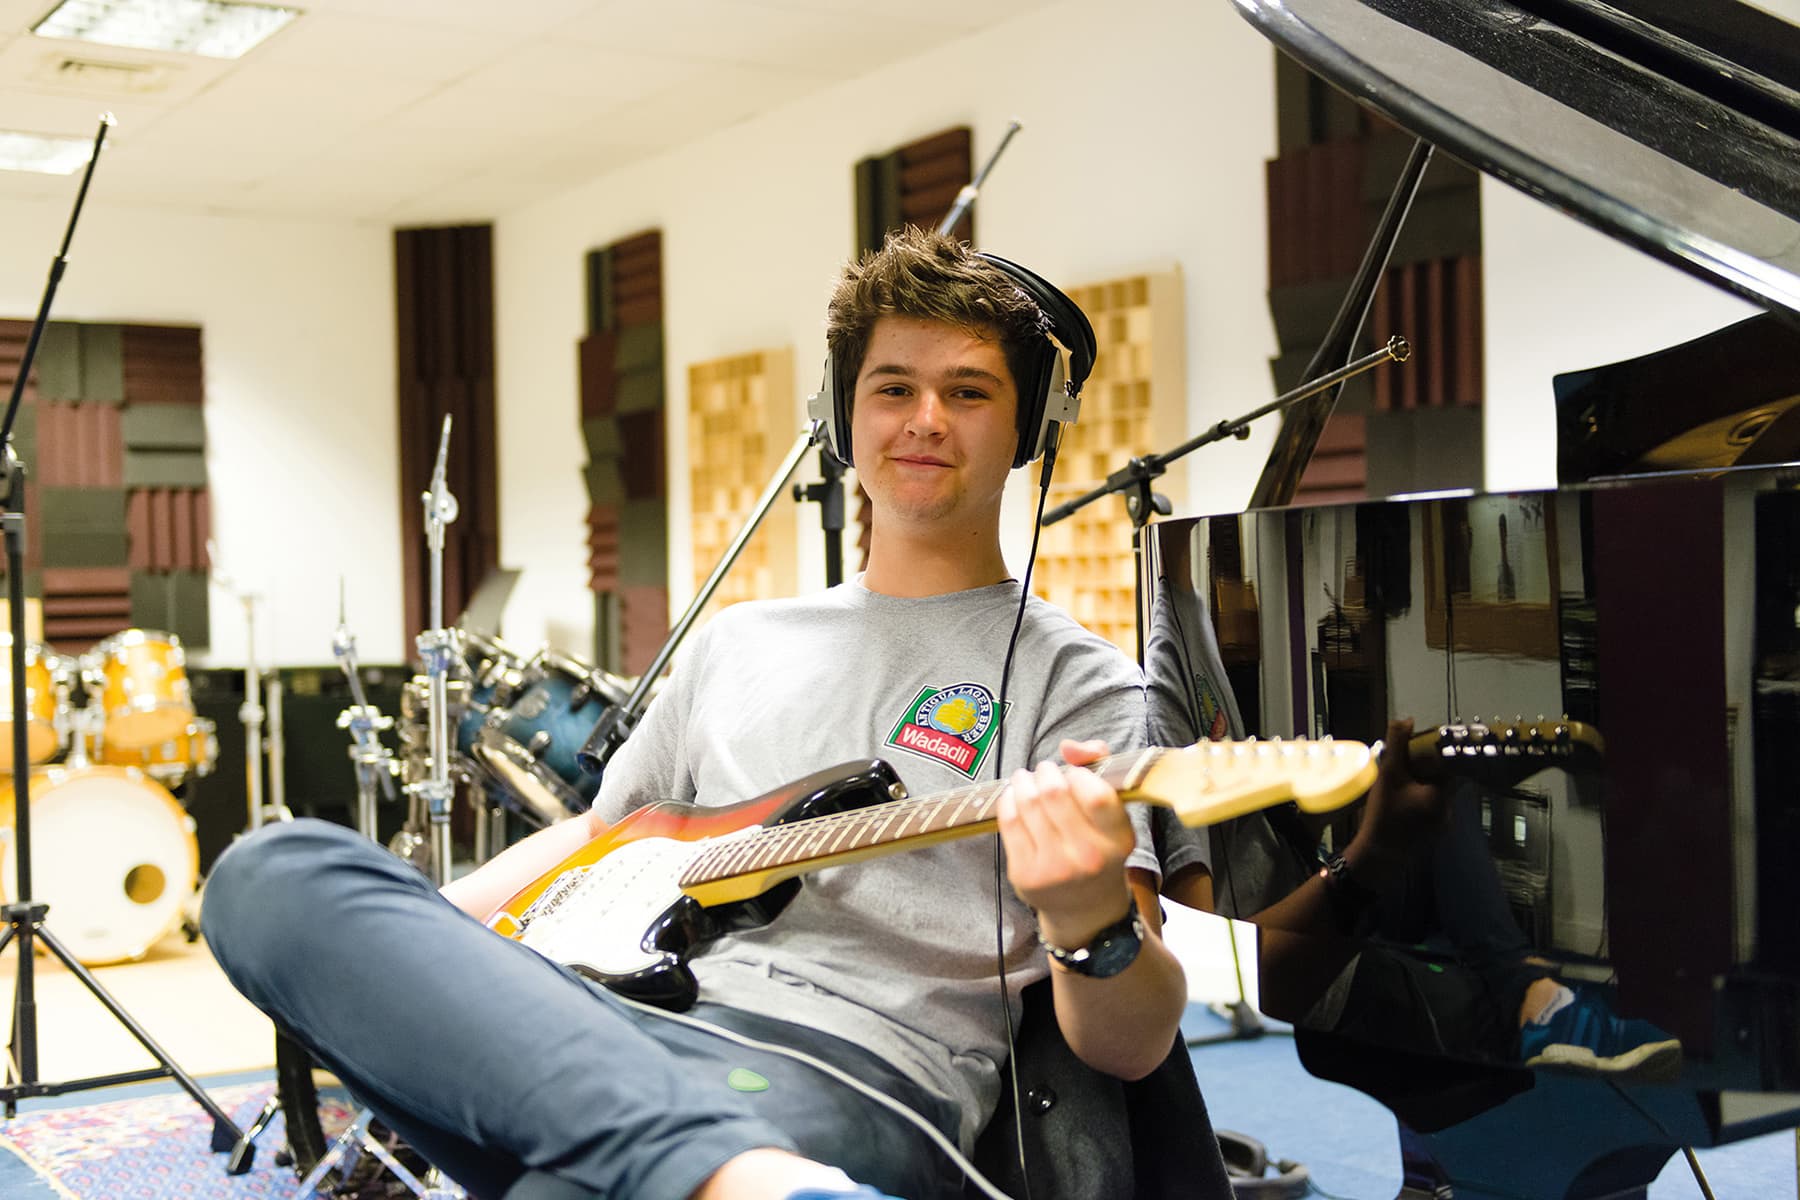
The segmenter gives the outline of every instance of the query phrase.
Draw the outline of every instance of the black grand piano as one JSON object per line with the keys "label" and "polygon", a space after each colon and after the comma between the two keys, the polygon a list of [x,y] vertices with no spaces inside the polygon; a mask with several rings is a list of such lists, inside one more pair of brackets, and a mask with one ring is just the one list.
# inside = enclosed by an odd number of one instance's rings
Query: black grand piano
{"label": "black grand piano", "polygon": [[[1329,398],[1289,410],[1250,512],[1167,520],[1144,529],[1142,597],[1156,736],[1167,744],[1206,735],[1378,739],[1390,714],[1443,730],[1455,753],[1499,757],[1563,745],[1579,751],[1543,772],[1453,782],[1444,841],[1414,863],[1404,905],[1385,897],[1345,928],[1354,941],[1318,938],[1316,954],[1343,967],[1329,987],[1294,994],[1277,977],[1262,980],[1265,1010],[1295,1023],[1303,1063],[1381,1099],[1400,1119],[1409,1197],[1639,1197],[1673,1154],[1800,1123],[1800,441],[1800,28],[1733,0],[1238,0],[1242,14],[1289,55],[1417,137],[1670,264],[1755,302],[1764,314],[1656,354],[1543,381],[1557,396],[1559,488],[1518,494],[1453,493],[1302,508],[1288,503],[1330,407]],[[1317,870],[1317,847],[1343,843],[1354,816],[1326,829],[1281,809],[1216,827],[1209,836],[1213,893],[1220,912],[1249,919]],[[1558,1058],[1526,1066],[1509,987],[1547,978],[1657,1051],[1595,1065]],[[1294,935],[1265,929],[1261,963],[1275,970],[1271,942]]]}

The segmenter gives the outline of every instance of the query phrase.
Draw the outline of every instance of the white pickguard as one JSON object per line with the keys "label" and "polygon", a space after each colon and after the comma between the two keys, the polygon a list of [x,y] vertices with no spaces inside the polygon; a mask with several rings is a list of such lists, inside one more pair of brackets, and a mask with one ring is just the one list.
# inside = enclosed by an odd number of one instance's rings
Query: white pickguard
{"label": "white pickguard", "polygon": [[663,960],[662,952],[643,945],[648,931],[667,909],[683,897],[676,882],[690,860],[719,839],[684,841],[660,838],[646,838],[621,844],[596,863],[560,875],[524,915],[525,930],[518,940],[555,961],[588,967],[603,975],[622,976],[651,968]]}

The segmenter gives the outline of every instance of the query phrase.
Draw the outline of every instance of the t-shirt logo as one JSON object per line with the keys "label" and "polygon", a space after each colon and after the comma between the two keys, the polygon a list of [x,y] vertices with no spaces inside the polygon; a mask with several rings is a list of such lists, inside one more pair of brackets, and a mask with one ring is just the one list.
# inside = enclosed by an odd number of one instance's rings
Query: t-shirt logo
{"label": "t-shirt logo", "polygon": [[911,702],[884,743],[944,763],[973,779],[990,745],[996,727],[994,698],[988,689],[979,683],[963,682],[940,688],[925,686]]}

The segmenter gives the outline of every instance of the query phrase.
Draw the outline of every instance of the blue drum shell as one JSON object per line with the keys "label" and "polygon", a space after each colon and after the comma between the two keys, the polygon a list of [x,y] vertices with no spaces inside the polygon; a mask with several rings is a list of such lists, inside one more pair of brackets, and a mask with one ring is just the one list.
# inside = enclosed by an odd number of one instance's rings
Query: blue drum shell
{"label": "blue drum shell", "polygon": [[575,756],[602,716],[609,700],[584,683],[556,673],[533,682],[512,706],[493,712],[488,722],[504,736],[529,751],[536,760],[568,785],[579,799],[578,812],[587,809],[598,789],[601,774],[581,769]]}

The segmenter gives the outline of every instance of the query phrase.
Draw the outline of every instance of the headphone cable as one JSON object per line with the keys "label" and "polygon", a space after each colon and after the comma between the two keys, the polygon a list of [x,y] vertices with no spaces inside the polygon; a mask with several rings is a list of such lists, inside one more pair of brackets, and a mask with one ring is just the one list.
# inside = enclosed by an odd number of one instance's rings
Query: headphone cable
{"label": "headphone cable", "polygon": [[[1060,438],[1060,423],[1051,423],[1046,435],[1031,545],[1021,587],[1019,603],[1004,660],[998,705],[994,766],[996,783],[1003,778],[1006,701],[1011,671],[1030,594],[1030,585],[1037,555],[1042,522]],[[994,893],[996,969],[1007,1048],[1008,1075],[1013,1097],[1015,1142],[1025,1200],[1031,1200],[1032,1194],[1024,1143],[1023,1120],[1024,1097],[1020,1093],[1017,1057],[1006,971],[1004,927],[1004,873],[1001,840],[996,832],[994,844]]]}

